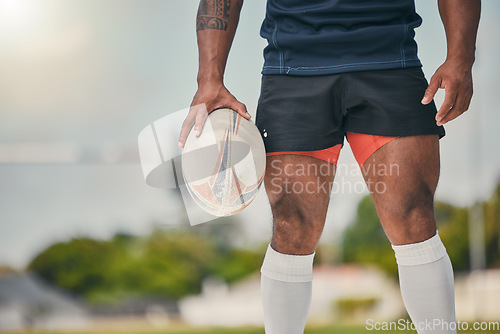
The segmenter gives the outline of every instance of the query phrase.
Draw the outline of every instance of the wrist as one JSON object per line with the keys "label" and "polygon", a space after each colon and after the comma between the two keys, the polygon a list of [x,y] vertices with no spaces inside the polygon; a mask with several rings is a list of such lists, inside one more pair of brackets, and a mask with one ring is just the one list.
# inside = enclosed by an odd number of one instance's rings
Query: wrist
{"label": "wrist", "polygon": [[470,53],[451,52],[449,51],[447,56],[446,58],[446,62],[452,63],[457,65],[458,66],[467,70],[471,70],[473,65],[475,61],[475,57],[474,52]]}
{"label": "wrist", "polygon": [[197,80],[198,86],[209,84],[218,84],[222,85],[223,83],[223,74],[221,73],[208,73],[200,72],[199,74],[198,72]]}

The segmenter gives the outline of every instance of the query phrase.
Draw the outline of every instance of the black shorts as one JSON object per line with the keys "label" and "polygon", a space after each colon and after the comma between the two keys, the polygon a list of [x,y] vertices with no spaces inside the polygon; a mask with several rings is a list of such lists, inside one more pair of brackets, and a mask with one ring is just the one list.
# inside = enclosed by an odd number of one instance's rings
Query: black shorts
{"label": "black shorts", "polygon": [[342,143],[347,132],[385,136],[407,136],[437,134],[442,138],[445,134],[444,127],[436,125],[435,116],[437,112],[434,102],[424,106],[421,102],[428,84],[420,67],[402,69],[355,72],[329,75],[313,76],[267,75],[262,76],[262,88],[257,110],[256,124],[262,135],[267,152],[306,151],[322,150]]}

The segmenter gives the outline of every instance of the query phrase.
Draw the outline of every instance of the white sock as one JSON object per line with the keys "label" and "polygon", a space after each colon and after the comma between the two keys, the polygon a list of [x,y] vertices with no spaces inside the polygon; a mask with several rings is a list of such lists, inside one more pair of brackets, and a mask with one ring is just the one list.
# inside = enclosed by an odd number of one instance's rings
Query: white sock
{"label": "white sock", "polygon": [[261,286],[264,312],[265,328],[265,334],[303,334],[311,299],[312,283],[312,266],[315,253],[308,255],[289,255],[276,252],[269,244],[261,270]]}
{"label": "white sock", "polygon": [[454,293],[454,282],[452,265],[445,248],[437,232],[433,237],[422,242],[412,244],[393,246],[398,264],[400,286],[404,304],[411,319],[417,330],[418,334],[429,334],[433,333],[448,334],[456,334],[456,327]]}

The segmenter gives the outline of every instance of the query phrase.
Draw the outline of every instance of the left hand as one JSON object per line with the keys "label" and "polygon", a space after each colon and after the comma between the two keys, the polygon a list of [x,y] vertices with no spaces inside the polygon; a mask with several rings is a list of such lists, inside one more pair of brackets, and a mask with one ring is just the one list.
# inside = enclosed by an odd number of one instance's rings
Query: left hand
{"label": "left hand", "polygon": [[468,110],[473,92],[473,87],[471,66],[463,65],[460,61],[452,60],[446,60],[436,71],[432,77],[429,85],[422,100],[422,104],[427,104],[431,102],[439,88],[445,89],[445,97],[444,101],[436,115],[436,124],[440,126],[456,118]]}

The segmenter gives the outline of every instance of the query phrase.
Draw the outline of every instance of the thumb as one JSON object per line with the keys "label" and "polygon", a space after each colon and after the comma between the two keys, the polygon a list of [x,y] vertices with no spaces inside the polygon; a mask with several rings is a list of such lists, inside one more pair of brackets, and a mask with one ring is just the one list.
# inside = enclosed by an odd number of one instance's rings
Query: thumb
{"label": "thumb", "polygon": [[247,119],[250,119],[251,117],[246,108],[245,104],[238,102],[233,106],[233,108],[234,110],[243,117]]}

